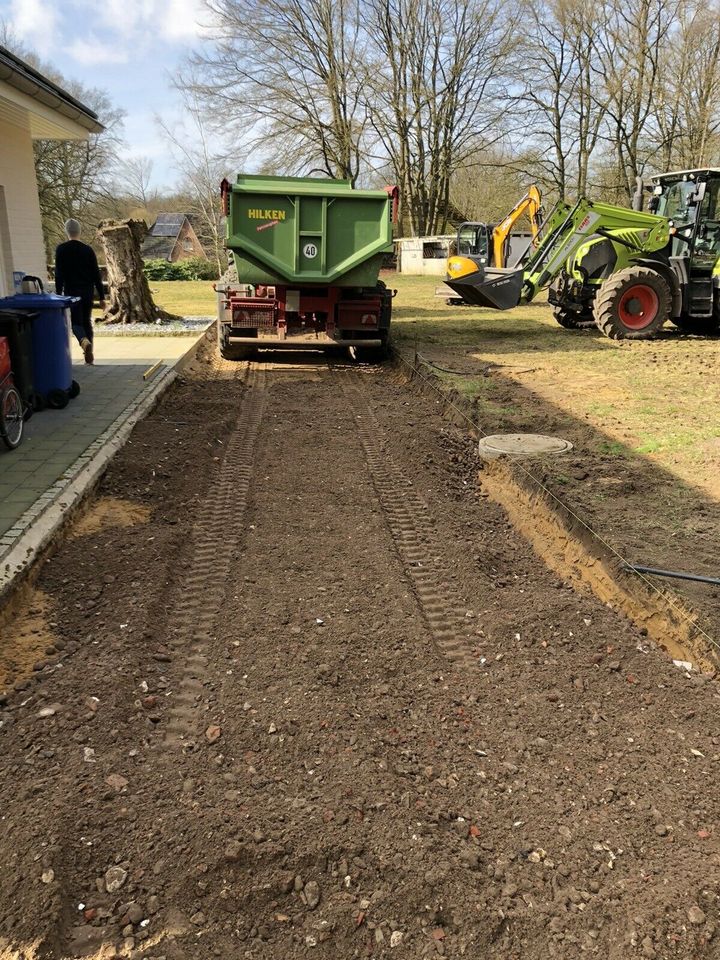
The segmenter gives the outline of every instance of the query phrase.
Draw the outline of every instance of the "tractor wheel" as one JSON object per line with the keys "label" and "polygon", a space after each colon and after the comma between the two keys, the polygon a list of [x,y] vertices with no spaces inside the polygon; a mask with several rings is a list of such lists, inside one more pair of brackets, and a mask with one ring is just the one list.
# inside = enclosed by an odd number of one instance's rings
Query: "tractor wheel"
{"label": "tractor wheel", "polygon": [[592,313],[578,313],[571,309],[561,305],[555,305],[553,311],[553,315],[556,321],[563,327],[567,329],[583,329],[594,324],[594,319]]}
{"label": "tractor wheel", "polygon": [[639,266],[630,266],[616,273],[603,282],[597,294],[593,311],[596,325],[610,339],[650,339],[655,335],[669,317],[671,302],[670,288],[664,278],[654,270]]}
{"label": "tractor wheel", "polygon": [[253,347],[240,344],[226,344],[221,339],[220,346],[220,354],[223,359],[231,361],[242,361],[250,358],[255,348]]}

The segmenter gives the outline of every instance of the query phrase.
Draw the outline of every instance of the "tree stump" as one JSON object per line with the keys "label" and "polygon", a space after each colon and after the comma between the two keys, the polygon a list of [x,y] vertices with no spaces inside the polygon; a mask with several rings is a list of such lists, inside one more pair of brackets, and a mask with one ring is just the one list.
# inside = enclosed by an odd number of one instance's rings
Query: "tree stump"
{"label": "tree stump", "polygon": [[109,299],[103,320],[108,323],[154,323],[158,320],[178,319],[159,308],[154,302],[143,269],[143,262],[140,250],[141,243],[147,233],[147,227],[142,220],[106,220],[99,224],[98,231],[104,250],[108,274]]}

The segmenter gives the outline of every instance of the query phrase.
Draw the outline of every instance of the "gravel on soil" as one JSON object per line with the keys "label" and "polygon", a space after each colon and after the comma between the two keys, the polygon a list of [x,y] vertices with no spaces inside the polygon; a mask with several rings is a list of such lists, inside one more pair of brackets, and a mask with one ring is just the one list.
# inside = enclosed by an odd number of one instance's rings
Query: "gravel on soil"
{"label": "gravel on soil", "polygon": [[[435,402],[410,393],[393,372],[304,358],[248,366],[197,362],[134,433],[104,479],[100,496],[136,503],[135,524],[89,526],[65,541],[41,572],[37,586],[51,608],[55,651],[0,699],[0,956],[195,958],[491,957],[506,960],[593,957],[697,960],[718,957],[720,729],[717,683],[677,668],[625,617],[557,579],[479,489],[473,441],[439,416]],[[398,480],[397,512],[389,523],[382,461],[369,455],[357,420],[371,413],[388,468]],[[453,602],[465,653],[451,663],[440,651],[435,611]],[[221,600],[188,626],[186,612],[199,578]],[[167,734],[180,715],[195,733],[178,743]],[[424,569],[440,606],[416,586],[422,582],[413,564]],[[232,494],[248,488],[234,514]]]}
{"label": "gravel on soil", "polygon": [[216,319],[210,316],[188,316],[178,320],[166,321],[159,320],[154,323],[106,324],[97,321],[94,325],[95,337],[114,336],[134,336],[193,335],[206,328]]}

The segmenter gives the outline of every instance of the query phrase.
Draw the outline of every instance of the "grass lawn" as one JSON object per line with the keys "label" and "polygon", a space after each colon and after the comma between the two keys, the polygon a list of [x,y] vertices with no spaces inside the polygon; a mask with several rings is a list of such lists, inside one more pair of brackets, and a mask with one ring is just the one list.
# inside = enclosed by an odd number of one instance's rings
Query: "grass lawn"
{"label": "grass lawn", "polygon": [[[542,302],[502,312],[473,307],[449,307],[433,295],[439,279],[387,275],[386,282],[399,290],[394,303],[394,339],[404,352],[412,351],[417,337],[419,353],[456,374],[438,371],[438,375],[462,394],[475,401],[484,418],[488,432],[493,432],[493,414],[500,429],[506,429],[513,417],[508,405],[514,402],[496,376],[487,376],[490,370],[512,380],[554,406],[599,428],[607,437],[598,440],[608,454],[620,449],[649,458],[684,480],[700,486],[720,500],[720,442],[717,411],[720,404],[720,382],[714,373],[720,364],[720,340],[682,336],[672,325],[655,341],[610,341],[595,330],[569,332],[555,323],[550,306]],[[527,420],[527,408],[520,419]]]}
{"label": "grass lawn", "polygon": [[215,316],[217,309],[216,295],[211,281],[151,281],[149,284],[152,295],[156,304],[171,313],[183,316]]}

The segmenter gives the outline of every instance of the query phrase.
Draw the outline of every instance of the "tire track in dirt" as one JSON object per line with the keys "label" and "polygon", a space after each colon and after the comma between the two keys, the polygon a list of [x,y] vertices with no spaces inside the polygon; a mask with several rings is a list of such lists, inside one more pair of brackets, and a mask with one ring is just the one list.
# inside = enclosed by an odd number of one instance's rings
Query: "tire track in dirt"
{"label": "tire track in dirt", "polygon": [[229,440],[218,478],[208,492],[204,512],[197,523],[195,536],[179,591],[180,596],[168,625],[168,646],[182,661],[179,685],[173,696],[165,732],[166,745],[194,749],[200,725],[200,711],[207,677],[208,653],[213,637],[215,622],[227,589],[230,564],[242,533],[253,467],[254,446],[264,410],[266,395],[265,372],[257,363],[245,368],[248,391],[242,405],[237,425]]}
{"label": "tire track in dirt", "polygon": [[344,374],[331,368],[351,406],[354,420],[374,485],[400,559],[413,587],[418,602],[439,651],[453,663],[459,665],[476,666],[476,660],[462,611],[465,605],[448,582],[448,571],[436,531],[429,514],[429,507],[415,491],[411,482],[390,455],[387,437],[373,413],[361,388],[359,374],[352,372]]}

